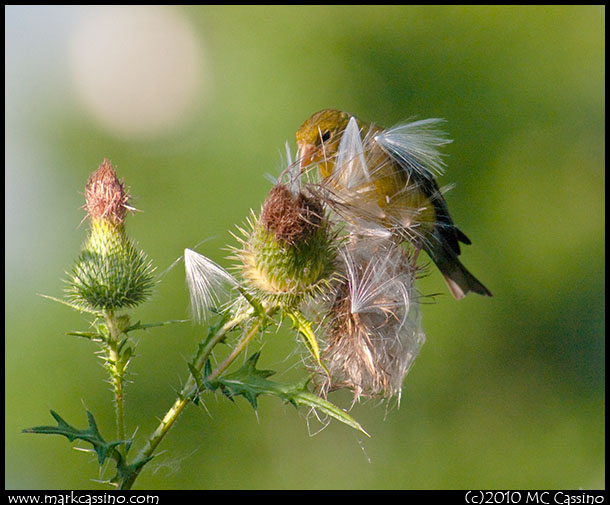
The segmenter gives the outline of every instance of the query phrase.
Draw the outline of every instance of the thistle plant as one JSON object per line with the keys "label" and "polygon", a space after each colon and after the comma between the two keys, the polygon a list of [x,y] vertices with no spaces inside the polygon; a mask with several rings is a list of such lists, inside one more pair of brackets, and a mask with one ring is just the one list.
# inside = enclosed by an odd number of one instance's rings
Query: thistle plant
{"label": "thistle plant", "polygon": [[[152,434],[139,439],[127,436],[124,394],[126,370],[134,356],[133,331],[180,322],[132,323],[129,311],[147,300],[156,284],[152,264],[128,235],[124,224],[130,208],[129,195],[109,161],[105,160],[88,180],[85,192],[89,232],[81,251],[67,275],[64,304],[92,316],[92,330],[69,333],[90,340],[97,345],[112,386],[116,417],[116,439],[103,439],[93,414],[87,410],[88,428],[78,429],[51,410],[57,425],[26,429],[28,433],[57,434],[89,444],[101,465],[112,459],[115,472],[106,482],[121,489],[130,489],[188,405],[205,403],[216,392],[232,400],[241,396],[256,410],[260,395],[268,395],[329,420],[336,420],[367,435],[366,431],[347,411],[328,400],[334,390],[349,389],[355,402],[366,397],[400,398],[403,381],[424,342],[416,281],[424,271],[416,264],[420,245],[403,241],[378,217],[383,210],[364,196],[371,185],[369,163],[352,121],[342,140],[337,140],[338,151],[322,161],[333,168],[332,177],[319,178],[301,160],[291,161],[269,191],[258,212],[253,212],[235,234],[235,242],[229,249],[233,266],[228,270],[190,248],[185,249],[183,258],[193,321],[202,327],[202,338],[187,366],[184,385]],[[274,371],[257,368],[266,332],[285,324],[295,333],[295,344],[302,349],[302,378],[293,384],[271,380]],[[218,343],[231,344],[224,354]],[[410,191],[408,184],[401,191]]]}

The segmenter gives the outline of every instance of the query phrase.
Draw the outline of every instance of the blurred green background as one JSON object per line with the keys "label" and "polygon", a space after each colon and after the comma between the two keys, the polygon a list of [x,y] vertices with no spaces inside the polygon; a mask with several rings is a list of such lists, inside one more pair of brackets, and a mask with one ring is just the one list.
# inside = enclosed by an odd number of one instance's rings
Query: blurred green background
{"label": "blurred green background", "polygon": [[[110,389],[92,343],[64,335],[69,330],[87,330],[88,319],[36,294],[62,296],[62,279],[85,237],[83,195],[86,178],[107,156],[131,189],[138,212],[128,219],[128,230],[153,259],[163,280],[151,302],[135,310],[135,317],[147,322],[188,317],[188,298],[182,265],[165,272],[182,251],[207,239],[197,250],[227,267],[225,246],[236,242],[230,235],[252,209],[257,211],[271,185],[263,174],[279,174],[286,139],[295,151],[294,132],[311,113],[332,106],[387,127],[407,118],[445,117],[453,143],[445,148],[449,168],[441,183],[457,185],[446,197],[455,220],[474,242],[462,255],[465,264],[495,293],[492,299],[472,295],[458,302],[445,294],[423,309],[427,341],[404,384],[400,408],[368,400],[350,411],[372,436],[368,439],[336,421],[321,431],[313,419],[272,397],[262,397],[256,414],[245,401],[211,397],[205,410],[190,406],[161,446],[164,453],[149,464],[135,486],[140,489],[501,488],[605,488],[605,89],[605,8],[597,6],[521,7],[310,6],[238,7],[31,7],[5,6],[6,49],[5,290],[5,487],[11,489],[54,488],[103,488],[93,455],[74,451],[64,438],[20,434],[22,428],[51,423],[50,408],[77,426],[85,427],[84,405],[94,413],[105,437],[113,437],[114,423]],[[128,424],[142,439],[154,429],[187,376],[186,365],[203,331],[189,323],[140,333],[127,396]],[[267,335],[260,367],[284,371],[298,343],[289,331]],[[441,276],[435,271],[419,285],[423,292],[447,292]],[[330,399],[348,408],[351,396],[339,393]]]}

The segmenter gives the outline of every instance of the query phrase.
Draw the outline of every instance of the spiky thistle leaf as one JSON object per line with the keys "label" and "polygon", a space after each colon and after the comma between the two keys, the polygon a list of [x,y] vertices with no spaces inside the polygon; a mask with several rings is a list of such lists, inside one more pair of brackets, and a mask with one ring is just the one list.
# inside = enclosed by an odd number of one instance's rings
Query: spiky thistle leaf
{"label": "spiky thistle leaf", "polygon": [[260,370],[255,367],[260,356],[260,352],[255,352],[241,368],[234,372],[220,377],[208,384],[211,389],[220,388],[222,392],[230,398],[237,396],[244,396],[255,410],[257,406],[257,400],[260,395],[267,395],[276,396],[295,407],[306,406],[317,410],[369,436],[360,424],[344,411],[330,402],[312,393],[307,390],[307,381],[300,384],[283,384],[267,379],[276,372],[269,370]]}
{"label": "spiky thistle leaf", "polygon": [[50,413],[57,422],[57,426],[40,426],[21,430],[25,433],[63,435],[71,442],[78,440],[82,440],[92,445],[98,459],[98,462],[101,466],[108,457],[121,458],[121,454],[114,450],[118,446],[124,444],[128,450],[131,444],[130,440],[125,440],[109,442],[105,441],[99,431],[93,415],[90,411],[86,411],[88,423],[87,429],[77,429],[69,424],[55,411],[51,410]]}

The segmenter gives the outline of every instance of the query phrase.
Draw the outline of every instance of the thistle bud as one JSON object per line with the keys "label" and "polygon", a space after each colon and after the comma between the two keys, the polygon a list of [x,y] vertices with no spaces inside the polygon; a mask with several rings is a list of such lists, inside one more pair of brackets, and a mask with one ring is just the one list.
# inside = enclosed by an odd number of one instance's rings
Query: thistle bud
{"label": "thistle bud", "polygon": [[128,206],[129,196],[122,182],[117,179],[116,173],[110,162],[105,159],[95,172],[91,175],[85,188],[87,217],[90,223],[89,235],[67,279],[67,293],[72,302],[89,309],[100,310],[113,310],[137,305],[146,299],[150,294],[153,284],[151,263],[143,251],[139,250],[126,233],[124,223]]}
{"label": "thistle bud", "polygon": [[331,232],[324,214],[324,208],[319,200],[307,194],[302,190],[294,195],[284,184],[276,184],[269,193],[262,207],[260,217],[253,217],[250,223],[250,231],[244,232],[245,238],[240,240],[243,246],[237,255],[241,265],[242,275],[246,282],[265,296],[282,298],[286,300],[311,292],[330,276],[336,254],[335,237]]}

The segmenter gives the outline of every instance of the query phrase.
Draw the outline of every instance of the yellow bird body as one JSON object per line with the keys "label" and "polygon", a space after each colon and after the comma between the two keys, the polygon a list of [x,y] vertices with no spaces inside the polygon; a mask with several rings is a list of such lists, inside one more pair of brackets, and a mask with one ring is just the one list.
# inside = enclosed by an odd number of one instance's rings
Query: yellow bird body
{"label": "yellow bird body", "polygon": [[[470,240],[456,226],[450,216],[447,205],[434,176],[434,172],[442,172],[442,164],[436,146],[449,142],[429,128],[439,120],[427,120],[387,130],[360,121],[343,111],[327,109],[315,114],[305,121],[296,134],[302,171],[311,164],[317,164],[323,179],[338,191],[350,189],[352,203],[370,214],[370,220],[384,227],[401,240],[409,240],[417,249],[423,248],[442,273],[454,298],[461,299],[470,291],[491,297],[491,292],[472,275],[459,260],[460,248],[459,242],[470,244]],[[355,163],[359,169],[349,168]]]}

